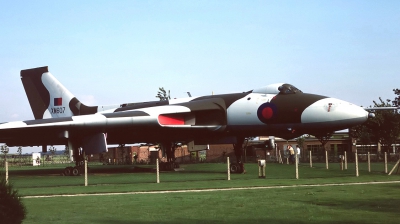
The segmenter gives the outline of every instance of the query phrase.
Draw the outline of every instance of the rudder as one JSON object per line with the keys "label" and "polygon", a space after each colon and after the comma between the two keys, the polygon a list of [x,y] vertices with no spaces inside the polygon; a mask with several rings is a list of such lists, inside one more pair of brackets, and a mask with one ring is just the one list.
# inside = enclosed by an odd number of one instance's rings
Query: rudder
{"label": "rudder", "polygon": [[83,104],[67,89],[48,71],[48,66],[29,69],[21,70],[21,80],[22,82],[35,119],[55,118],[60,117],[67,117],[88,114],[93,114],[97,112],[98,107],[89,107]]}

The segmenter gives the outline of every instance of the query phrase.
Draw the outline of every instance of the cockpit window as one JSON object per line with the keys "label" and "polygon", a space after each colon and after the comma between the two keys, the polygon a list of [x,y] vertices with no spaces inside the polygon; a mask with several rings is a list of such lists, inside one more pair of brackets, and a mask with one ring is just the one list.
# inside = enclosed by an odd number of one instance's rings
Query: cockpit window
{"label": "cockpit window", "polygon": [[270,94],[287,94],[302,93],[302,91],[290,84],[284,83],[274,83],[276,84],[271,84],[267,86],[259,88],[252,90],[253,93]]}
{"label": "cockpit window", "polygon": [[278,89],[281,94],[290,94],[301,93],[303,92],[294,86],[289,84],[284,84],[280,86],[279,85]]}

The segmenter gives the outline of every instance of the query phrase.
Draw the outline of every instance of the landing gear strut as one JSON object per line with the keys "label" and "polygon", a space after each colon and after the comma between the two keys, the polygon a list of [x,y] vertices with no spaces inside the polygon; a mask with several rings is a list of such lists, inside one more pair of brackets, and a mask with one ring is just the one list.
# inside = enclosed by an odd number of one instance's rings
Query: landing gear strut
{"label": "landing gear strut", "polygon": [[172,171],[176,168],[179,168],[179,164],[175,162],[175,152],[176,146],[174,143],[170,142],[166,142],[161,144],[162,148],[162,150],[164,150],[167,160],[167,162],[161,162],[160,165],[160,170],[165,171]]}
{"label": "landing gear strut", "polygon": [[236,163],[232,163],[230,166],[230,172],[233,173],[246,173],[243,162],[242,163],[243,148],[242,148],[245,138],[243,137],[237,138],[237,142],[238,143],[234,144],[234,151],[236,159]]}

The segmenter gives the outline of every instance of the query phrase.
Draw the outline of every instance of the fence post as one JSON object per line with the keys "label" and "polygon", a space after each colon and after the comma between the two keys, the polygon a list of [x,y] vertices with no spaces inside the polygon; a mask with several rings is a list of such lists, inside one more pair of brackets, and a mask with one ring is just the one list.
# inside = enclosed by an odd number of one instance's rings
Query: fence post
{"label": "fence post", "polygon": [[258,163],[258,177],[261,178],[266,178],[265,172],[266,160],[258,160],[257,165]]}
{"label": "fence post", "polygon": [[310,149],[309,154],[309,158],[310,166],[312,169],[312,152]]}
{"label": "fence post", "polygon": [[367,155],[368,157],[368,172],[371,172],[371,168],[370,159],[370,153],[369,151]]}
{"label": "fence post", "polygon": [[295,159],[296,173],[296,179],[299,179],[298,164],[299,160],[298,162],[298,157],[297,150],[295,154]]}
{"label": "fence post", "polygon": [[5,161],[5,165],[6,177],[6,184],[8,184],[8,163],[9,162]]}
{"label": "fence post", "polygon": [[328,152],[329,151],[325,150],[326,162],[326,169],[329,169],[328,160]]}
{"label": "fence post", "polygon": [[160,183],[159,176],[159,160],[157,157],[156,162],[156,167],[157,179],[157,183]]}
{"label": "fence post", "polygon": [[345,150],[344,155],[345,169],[346,171],[347,169],[347,153]]}
{"label": "fence post", "polygon": [[86,162],[84,164],[85,168],[84,166],[85,176],[85,186],[88,186],[88,182],[87,167],[87,159],[83,160]]}
{"label": "fence post", "polygon": [[358,156],[356,151],[355,156],[355,161],[356,173],[356,177],[358,177],[359,176],[359,172],[358,167],[359,169],[358,164]]}
{"label": "fence post", "polygon": [[227,179],[230,180],[230,161],[228,156],[227,159]]}
{"label": "fence post", "polygon": [[399,165],[400,161],[400,158],[396,163],[392,169],[389,173],[388,175],[391,175],[395,168]]}
{"label": "fence post", "polygon": [[340,167],[343,172],[344,169],[344,155],[341,155],[340,158]]}
{"label": "fence post", "polygon": [[388,173],[387,160],[387,152],[384,152],[384,161],[385,165],[384,163],[385,167],[385,173]]}
{"label": "fence post", "polygon": [[262,172],[265,179],[266,177],[266,163],[267,163],[265,160],[265,165],[263,167]]}

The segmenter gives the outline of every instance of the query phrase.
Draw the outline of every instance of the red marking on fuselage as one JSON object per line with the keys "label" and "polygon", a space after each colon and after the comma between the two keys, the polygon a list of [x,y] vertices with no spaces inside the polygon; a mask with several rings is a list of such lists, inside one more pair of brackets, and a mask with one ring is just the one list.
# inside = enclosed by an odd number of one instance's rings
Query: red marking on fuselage
{"label": "red marking on fuselage", "polygon": [[158,120],[161,125],[183,125],[185,124],[185,120],[183,116],[179,115],[169,114],[158,115]]}
{"label": "red marking on fuselage", "polygon": [[267,107],[263,109],[262,112],[262,116],[266,119],[271,119],[273,115],[273,111],[272,108],[268,107]]}

